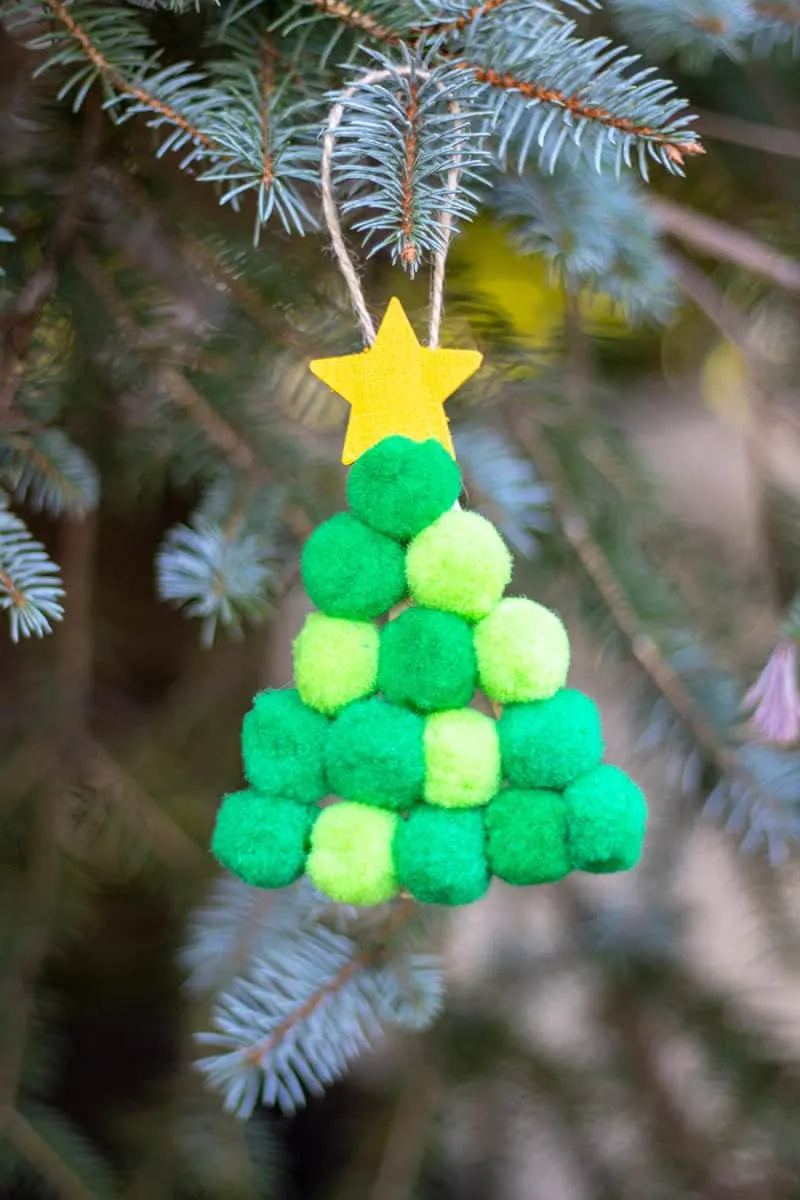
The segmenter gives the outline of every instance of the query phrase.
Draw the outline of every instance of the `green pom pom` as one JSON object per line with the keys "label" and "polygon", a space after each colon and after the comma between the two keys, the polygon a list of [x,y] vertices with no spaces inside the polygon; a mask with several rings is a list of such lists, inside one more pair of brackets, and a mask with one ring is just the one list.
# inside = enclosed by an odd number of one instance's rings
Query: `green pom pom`
{"label": "green pom pom", "polygon": [[408,541],[454,505],[461,491],[461,477],[457,464],[438,441],[430,440],[420,443],[398,435],[383,439],[360,457],[352,466],[347,481],[347,500],[353,512],[374,529],[400,541]]}
{"label": "green pom pom", "polygon": [[424,712],[460,708],[468,704],[474,694],[476,681],[476,663],[471,629],[463,619],[452,614],[411,607],[384,626],[381,637],[379,671],[379,690],[395,703],[412,707]]}
{"label": "green pom pom", "polygon": [[569,786],[564,794],[568,807],[568,848],[573,868],[594,873],[607,873],[632,869],[639,860],[646,828],[647,812],[646,801],[639,787],[622,771],[612,765],[600,765]]}
{"label": "green pom pom", "polygon": [[316,803],[328,793],[324,770],[324,754],[329,725],[328,719],[304,705],[295,689],[263,691],[255,697],[251,710],[245,715],[242,728],[242,748],[245,774],[249,783],[257,790],[267,794],[306,803]]}
{"label": "green pom pom", "polygon": [[402,883],[419,902],[456,906],[478,900],[487,890],[490,880],[486,859],[483,817],[480,809],[452,811],[426,805],[413,808],[407,819],[399,822],[394,845],[398,875]]}
{"label": "green pom pom", "polygon": [[348,800],[400,810],[407,808],[421,797],[424,772],[423,743],[423,719],[414,713],[376,697],[348,706],[338,717],[332,727],[327,747],[327,769],[332,791]]}
{"label": "green pom pom", "polygon": [[384,613],[406,595],[405,552],[395,541],[372,529],[350,514],[340,513],[318,527],[305,544],[302,555],[302,577],[307,592],[313,604],[329,616],[368,620]]}
{"label": "green pom pom", "polygon": [[564,685],[569,667],[570,653],[567,633],[559,617],[547,608],[526,598],[505,598],[475,628],[475,638],[480,686],[489,698],[501,704],[547,699]]}
{"label": "green pom pom", "polygon": [[424,736],[425,766],[424,798],[428,803],[448,808],[464,808],[486,804],[498,790],[501,781],[500,754],[496,724],[492,719],[471,708],[433,714],[426,719]]}
{"label": "green pom pom", "polygon": [[485,816],[487,833],[489,863],[494,873],[506,882],[516,885],[530,885],[558,881],[571,871],[571,863],[567,848],[567,806],[562,794],[546,790],[520,790],[509,788],[498,793],[486,810]]}
{"label": "green pom pom", "polygon": [[386,901],[397,893],[399,886],[395,871],[392,846],[399,819],[395,813],[350,802],[339,802],[322,810],[314,827],[311,840],[311,849],[306,865],[307,874],[316,888],[339,903],[361,906],[377,905]]}
{"label": "green pom pom", "polygon": [[239,791],[225,796],[218,812],[211,845],[212,853],[222,865],[250,885],[273,889],[288,886],[303,873],[310,831],[319,810],[286,799],[265,796],[254,791]]}
{"label": "green pom pom", "polygon": [[512,786],[523,788],[541,788],[561,791],[602,761],[604,749],[600,717],[595,703],[586,695],[571,689],[562,689],[549,700],[506,706],[498,725],[504,775]]}
{"label": "green pom pom", "polygon": [[377,671],[380,639],[378,629],[373,624],[329,617],[319,613],[310,613],[293,645],[295,680],[299,694],[304,703],[323,713],[332,714],[349,703],[373,693],[377,686]]}
{"label": "green pom pom", "polygon": [[418,604],[455,613],[471,620],[481,619],[496,606],[511,578],[511,556],[498,532],[490,522],[476,513],[453,510],[445,513],[432,525],[417,535],[408,548],[406,567],[409,590]]}

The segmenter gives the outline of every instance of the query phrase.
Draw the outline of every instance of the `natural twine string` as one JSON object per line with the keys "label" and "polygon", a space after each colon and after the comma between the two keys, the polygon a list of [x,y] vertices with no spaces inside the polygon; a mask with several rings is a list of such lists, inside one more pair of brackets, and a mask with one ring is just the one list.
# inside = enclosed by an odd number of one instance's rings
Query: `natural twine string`
{"label": "natural twine string", "polygon": [[[346,103],[358,89],[393,77],[411,75],[423,79],[430,79],[430,71],[409,66],[400,66],[391,70],[386,69],[367,72],[344,91],[341,98],[331,109],[323,141],[321,168],[322,207],[335,256],[351,297],[352,304],[366,344],[373,345],[376,335],[376,330],[368,309],[356,267],[347,249],[332,189],[332,161],[336,133],[344,114]],[[442,232],[442,248],[434,253],[429,305],[428,346],[433,349],[438,348],[442,316],[446,259],[452,232],[452,214],[447,209],[439,215]],[[447,177],[447,191],[452,194],[456,191],[460,174],[459,155],[457,154]],[[459,111],[456,103],[450,101],[451,111]]]}

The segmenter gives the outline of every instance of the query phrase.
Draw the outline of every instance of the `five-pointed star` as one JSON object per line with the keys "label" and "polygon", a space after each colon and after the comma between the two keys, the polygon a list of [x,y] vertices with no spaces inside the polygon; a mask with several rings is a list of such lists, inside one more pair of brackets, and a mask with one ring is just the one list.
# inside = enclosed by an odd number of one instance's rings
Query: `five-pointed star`
{"label": "five-pointed star", "polygon": [[453,456],[454,451],[443,402],[480,367],[482,355],[475,351],[426,348],[420,345],[399,300],[393,298],[389,304],[372,347],[356,354],[315,360],[310,363],[311,371],[352,405],[342,458],[343,463],[350,464],[373,445],[392,434],[400,434],[417,441],[433,438],[440,441]]}

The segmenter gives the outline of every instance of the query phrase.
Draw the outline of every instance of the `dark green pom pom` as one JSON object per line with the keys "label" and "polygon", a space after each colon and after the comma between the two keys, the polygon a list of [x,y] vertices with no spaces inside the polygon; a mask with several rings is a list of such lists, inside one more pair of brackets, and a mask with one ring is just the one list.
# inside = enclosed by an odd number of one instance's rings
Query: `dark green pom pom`
{"label": "dark green pom pom", "polygon": [[641,853],[647,818],[646,801],[639,787],[622,771],[612,765],[600,765],[572,784],[564,793],[568,808],[568,849],[574,869],[598,873],[607,873],[631,869],[638,861]]}
{"label": "dark green pom pom", "polygon": [[506,882],[516,885],[531,885],[557,881],[569,873],[571,865],[567,849],[567,806],[562,794],[546,790],[521,790],[510,788],[497,794],[485,811],[489,864],[495,874]]}
{"label": "dark green pom pom", "polygon": [[600,717],[596,705],[588,696],[571,689],[563,689],[547,700],[506,706],[498,725],[504,775],[513,787],[562,790],[601,762],[604,751]]}
{"label": "dark green pom pom", "polygon": [[405,552],[395,541],[377,532],[349,513],[340,513],[318,527],[305,544],[302,555],[302,577],[307,592],[313,604],[328,616],[367,620],[386,612],[406,594]]}
{"label": "dark green pom pom", "polygon": [[395,835],[394,850],[398,876],[402,885],[420,902],[455,906],[474,902],[487,891],[490,880],[486,857],[482,809],[449,810],[421,804],[414,808],[405,820],[401,820]]}
{"label": "dark green pom pom", "polygon": [[347,481],[347,500],[354,513],[373,528],[400,541],[408,541],[454,505],[461,491],[460,471],[454,460],[438,441],[428,440],[421,443],[398,435],[383,439],[360,457],[352,466]]}
{"label": "dark green pom pom", "polygon": [[471,629],[465,620],[453,614],[411,607],[387,624],[381,634],[378,680],[378,689],[394,703],[408,705],[422,712],[429,712],[460,708],[468,705],[475,691],[477,667]]}
{"label": "dark green pom pom", "polygon": [[400,810],[407,808],[421,798],[424,775],[424,722],[420,716],[377,697],[351,704],[339,715],[332,726],[327,746],[327,771],[332,791],[344,799]]}
{"label": "dark green pom pom", "polygon": [[305,803],[316,803],[328,793],[324,772],[324,750],[330,724],[326,717],[307,707],[294,689],[264,691],[255,697],[252,708],[245,716],[242,728],[242,746],[245,776],[257,791]]}
{"label": "dark green pom pom", "polygon": [[222,865],[250,885],[265,888],[282,888],[292,883],[303,873],[311,830],[319,810],[285,799],[264,796],[254,791],[239,791],[225,796],[218,812],[211,846],[213,854]]}

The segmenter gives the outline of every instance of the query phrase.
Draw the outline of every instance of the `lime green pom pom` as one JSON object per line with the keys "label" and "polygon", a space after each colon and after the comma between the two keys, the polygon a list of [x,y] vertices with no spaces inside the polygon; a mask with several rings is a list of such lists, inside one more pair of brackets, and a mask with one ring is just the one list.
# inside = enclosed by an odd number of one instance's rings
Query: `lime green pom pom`
{"label": "lime green pom pom", "polygon": [[498,532],[490,522],[476,513],[453,510],[445,513],[432,525],[417,535],[408,548],[406,568],[410,593],[418,604],[455,613],[469,620],[479,620],[496,606],[511,578],[511,556]]}
{"label": "lime green pom pom", "polygon": [[571,689],[561,689],[549,700],[506,706],[498,725],[504,775],[512,786],[523,788],[541,788],[562,791],[571,783],[602,762],[604,749],[600,717],[596,705],[588,696]]}
{"label": "lime green pom pom", "polygon": [[340,802],[322,810],[314,827],[311,840],[311,849],[306,865],[307,874],[316,888],[339,903],[361,906],[377,905],[386,901],[397,893],[399,886],[395,871],[392,845],[399,819],[395,813],[350,802]]}
{"label": "lime green pom pom", "polygon": [[273,889],[288,886],[303,873],[310,831],[319,810],[285,799],[265,796],[254,791],[239,791],[225,796],[218,812],[211,845],[212,853],[222,865],[250,885]]}
{"label": "lime green pom pom", "polygon": [[327,745],[327,769],[332,791],[345,799],[399,810],[407,808],[421,798],[424,770],[423,745],[423,719],[413,712],[375,697],[347,707],[334,722]]}
{"label": "lime green pom pom", "polygon": [[498,790],[501,781],[500,754],[496,722],[471,708],[433,714],[426,719],[424,736],[425,766],[424,798],[428,803],[448,808],[465,808],[486,804]]}
{"label": "lime green pom pom", "polygon": [[573,868],[594,873],[606,873],[628,870],[635,866],[640,858],[647,820],[646,801],[639,787],[622,771],[612,765],[600,765],[569,786],[564,794],[568,807],[568,848]]}
{"label": "lime green pom pom", "polygon": [[408,541],[454,505],[461,491],[461,477],[457,464],[438,441],[428,440],[421,443],[398,435],[383,439],[360,457],[352,466],[347,481],[347,500],[353,512],[374,529],[400,541]]}
{"label": "lime green pom pom", "polygon": [[305,544],[302,555],[302,577],[307,592],[314,605],[328,616],[367,620],[385,613],[406,595],[405,556],[402,548],[397,542],[374,530],[349,513],[340,513],[318,527]]}
{"label": "lime green pom pom", "polygon": [[377,628],[369,623],[329,617],[319,613],[310,613],[293,645],[295,681],[302,701],[319,712],[333,714],[349,703],[373,693],[376,689],[380,638]]}
{"label": "lime green pom pom", "polygon": [[327,718],[307,707],[294,689],[262,691],[255,698],[251,710],[245,715],[242,728],[242,748],[245,774],[249,783],[259,792],[305,803],[316,803],[328,793],[324,769],[324,755],[329,726]]}
{"label": "lime green pom pom", "polygon": [[452,614],[411,607],[388,623],[382,631],[378,680],[380,691],[393,702],[427,712],[464,707],[473,698],[476,682],[476,663],[471,629],[463,619]]}
{"label": "lime green pom pom", "polygon": [[522,598],[505,598],[474,628],[480,686],[489,698],[501,704],[547,699],[564,685],[569,667],[570,654],[568,637],[562,622],[555,613],[531,600]]}
{"label": "lime green pom pom", "polygon": [[509,788],[498,793],[485,811],[489,863],[493,872],[506,882],[516,885],[531,885],[557,881],[570,873],[571,863],[567,848],[567,804],[561,794],[546,790],[520,790]]}
{"label": "lime green pom pom", "polygon": [[484,828],[482,811],[478,809],[449,810],[421,804],[412,810],[407,819],[399,821],[394,847],[398,875],[403,886],[420,902],[454,906],[470,903],[480,898],[487,891],[490,880],[486,857]]}

